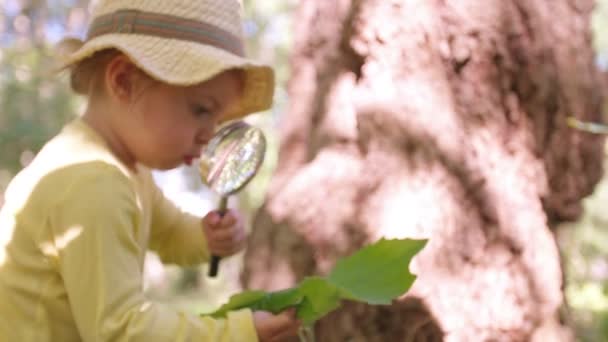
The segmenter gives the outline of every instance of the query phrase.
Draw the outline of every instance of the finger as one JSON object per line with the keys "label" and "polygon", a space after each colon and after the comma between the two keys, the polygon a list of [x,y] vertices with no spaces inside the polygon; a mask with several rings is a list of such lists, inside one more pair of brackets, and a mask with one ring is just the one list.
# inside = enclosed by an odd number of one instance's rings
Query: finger
{"label": "finger", "polygon": [[272,335],[279,334],[286,329],[292,326],[295,320],[290,312],[286,311],[279,314],[275,316],[275,317],[269,325],[269,330],[272,331]]}
{"label": "finger", "polygon": [[246,242],[245,240],[242,240],[237,242],[226,244],[216,244],[210,245],[209,249],[214,253],[221,256],[229,256],[237,253],[244,249]]}
{"label": "finger", "polygon": [[216,211],[210,211],[203,219],[203,221],[207,224],[205,225],[213,226],[217,225],[220,223],[221,219],[221,215]]}
{"label": "finger", "polygon": [[210,233],[208,236],[208,242],[210,246],[212,246],[225,249],[234,246],[239,246],[245,244],[247,241],[247,234],[244,232],[238,232],[238,231],[231,234],[227,234],[221,233],[222,234]]}
{"label": "finger", "polygon": [[205,223],[211,226],[211,228],[226,227],[234,225],[239,221],[235,211],[228,211],[221,213],[217,210],[213,210],[208,213],[203,219]]}
{"label": "finger", "polygon": [[216,256],[223,257],[228,257],[232,255],[229,251],[225,249],[215,248],[210,248],[211,253]]}
{"label": "finger", "polygon": [[246,242],[247,237],[245,233],[239,232],[233,232],[235,233],[224,236],[220,236],[214,235],[212,239],[214,245],[216,245],[221,248],[227,248],[233,246],[240,245]]}
{"label": "finger", "polygon": [[231,227],[218,227],[209,231],[209,238],[217,242],[232,242],[236,241],[241,238],[242,234],[237,228]]}
{"label": "finger", "polygon": [[238,222],[238,218],[236,216],[234,211],[228,211],[222,218],[221,216],[221,220],[219,223],[221,226],[226,227],[230,227],[234,225]]}
{"label": "finger", "polygon": [[229,209],[221,212],[220,211],[216,209],[209,212],[206,217],[211,218],[212,218],[217,221],[214,223],[220,224],[225,220],[238,220],[238,215],[236,211],[234,210]]}
{"label": "finger", "polygon": [[288,339],[297,335],[302,325],[297,321],[292,321],[292,322],[276,331],[274,335],[272,335],[271,340],[271,341],[276,342],[283,341]]}
{"label": "finger", "polygon": [[292,321],[299,323],[299,320],[297,320],[297,312],[296,308],[292,307],[285,310],[284,313],[285,314],[292,319]]}
{"label": "finger", "polygon": [[209,250],[214,254],[220,256],[228,256],[232,254],[233,247],[231,246],[225,246],[219,245],[221,246],[213,245],[209,247]]}
{"label": "finger", "polygon": [[281,342],[288,341],[289,339],[294,337],[298,335],[298,332],[299,328],[295,328],[295,329],[284,331],[278,334],[271,337],[270,342]]}

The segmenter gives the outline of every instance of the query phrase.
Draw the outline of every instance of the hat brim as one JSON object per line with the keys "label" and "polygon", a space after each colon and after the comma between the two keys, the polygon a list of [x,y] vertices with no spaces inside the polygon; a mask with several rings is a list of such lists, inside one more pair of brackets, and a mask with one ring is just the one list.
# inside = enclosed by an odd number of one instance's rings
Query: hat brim
{"label": "hat brim", "polygon": [[222,117],[222,121],[226,121],[240,118],[249,114],[269,109],[272,104],[275,82],[274,73],[271,67],[250,59],[244,58],[213,46],[181,40],[134,34],[107,34],[93,39],[85,43],[75,52],[65,57],[61,64],[61,68],[66,68],[92,55],[96,52],[109,48],[115,48],[126,54],[136,65],[153,78],[172,85],[187,86],[201,83],[224,71],[231,69],[241,69],[245,71],[245,79],[243,93],[239,102]]}

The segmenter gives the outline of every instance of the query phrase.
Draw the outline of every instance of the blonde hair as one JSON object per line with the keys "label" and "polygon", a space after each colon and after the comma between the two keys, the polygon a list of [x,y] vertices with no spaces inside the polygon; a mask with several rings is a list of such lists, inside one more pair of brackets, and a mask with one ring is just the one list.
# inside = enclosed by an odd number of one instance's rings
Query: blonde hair
{"label": "blonde hair", "polygon": [[97,90],[100,83],[94,83],[98,79],[98,75],[104,71],[108,63],[116,56],[122,54],[122,52],[113,48],[96,51],[93,55],[74,64],[69,68],[70,78],[70,86],[75,93],[83,95],[89,95],[92,91]]}
{"label": "blonde hair", "polygon": [[[116,48],[106,48],[93,53],[88,57],[77,62],[63,67],[56,70],[60,72],[65,71],[69,72],[70,84],[73,91],[78,94],[85,95],[89,95],[92,90],[93,83],[101,71],[103,71],[112,58],[123,53]],[[75,38],[65,38],[58,44],[55,47],[54,55],[59,65],[63,64],[66,59],[71,55],[83,48],[84,42]]]}

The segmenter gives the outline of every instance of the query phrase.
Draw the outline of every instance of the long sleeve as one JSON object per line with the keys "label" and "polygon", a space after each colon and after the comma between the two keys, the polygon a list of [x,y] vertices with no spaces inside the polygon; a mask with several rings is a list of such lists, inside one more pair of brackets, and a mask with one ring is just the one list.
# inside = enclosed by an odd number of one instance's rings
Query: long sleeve
{"label": "long sleeve", "polygon": [[138,200],[127,177],[117,171],[109,177],[108,172],[95,176],[81,177],[68,188],[51,215],[50,224],[54,238],[53,242],[58,250],[58,269],[64,282],[71,310],[79,332],[84,341],[208,341],[237,342],[257,340],[251,313],[247,310],[233,312],[223,321],[174,311],[149,301],[143,296],[142,283],[143,248],[138,239],[141,220]]}
{"label": "long sleeve", "polygon": [[198,264],[209,260],[209,253],[202,227],[202,218],[187,213],[177,208],[175,204],[165,197],[162,192],[149,177],[146,183],[147,191],[150,195],[152,203],[151,206],[152,214],[151,225],[150,248],[156,252],[164,263],[173,263],[184,266]]}

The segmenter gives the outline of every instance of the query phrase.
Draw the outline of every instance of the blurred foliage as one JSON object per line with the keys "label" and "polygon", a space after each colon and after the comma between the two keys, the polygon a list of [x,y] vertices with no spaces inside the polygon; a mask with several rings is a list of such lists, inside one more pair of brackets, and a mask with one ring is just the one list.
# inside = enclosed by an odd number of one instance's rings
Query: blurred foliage
{"label": "blurred foliage", "polygon": [[79,102],[70,92],[64,78],[54,72],[54,61],[51,57],[53,24],[61,19],[65,21],[63,32],[72,32],[71,27],[84,20],[75,20],[75,9],[80,8],[80,13],[84,13],[85,2],[73,1],[1,1],[2,11],[0,15],[0,97],[0,193],[2,193],[11,177],[31,160],[34,155],[51,136],[57,133],[64,123],[73,116]]}
{"label": "blurred foliage", "polygon": [[[562,225],[558,231],[558,241],[562,254],[566,278],[566,297],[569,308],[569,318],[575,325],[577,329],[577,334],[582,341],[608,341],[608,228],[608,214],[604,208],[608,202],[608,178],[604,177],[595,189],[594,193],[584,201],[585,212],[581,219],[576,223]],[[603,167],[608,169],[608,158]]]}
{"label": "blurred foliage", "polygon": [[592,19],[592,23],[591,23],[594,36],[594,44],[597,54],[597,63],[604,69],[608,68],[608,0],[596,0],[596,5]]}
{"label": "blurred foliage", "polygon": [[288,55],[292,40],[291,15],[296,5],[297,0],[280,0],[264,1],[247,0],[243,2],[246,20],[244,24],[245,32],[248,38],[248,51],[250,55],[273,66],[276,76],[276,86],[273,107],[267,112],[257,114],[247,119],[263,130],[267,139],[268,145],[264,163],[258,174],[241,195],[241,206],[249,213],[253,213],[262,204],[264,195],[278,158],[278,124],[287,107],[288,99],[286,88],[289,76]]}
{"label": "blurred foliage", "polygon": [[[576,327],[578,338],[582,341],[608,341],[608,211],[604,210],[608,202],[608,176],[604,177],[596,187],[593,194],[584,200],[584,213],[578,222],[562,225],[558,230],[558,242],[562,255],[566,282],[565,287],[565,293],[568,306],[568,319]],[[608,69],[608,0],[598,0],[596,6],[592,20],[593,39],[597,54],[597,63],[604,70]],[[608,147],[604,159],[604,169],[608,171]]]}
{"label": "blurred foliage", "polygon": [[41,69],[47,67],[44,49],[34,49],[12,48],[3,51],[3,57],[7,62],[0,64],[0,73],[2,81],[2,91],[0,97],[0,164],[3,170],[12,174],[25,165],[48,139],[51,135],[55,134],[66,120],[73,115],[75,102],[65,86],[59,82],[53,82],[40,73]]}

